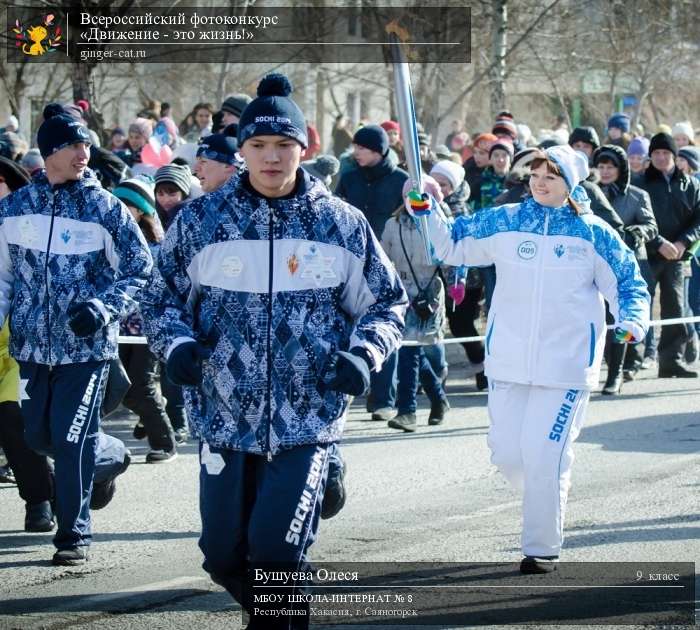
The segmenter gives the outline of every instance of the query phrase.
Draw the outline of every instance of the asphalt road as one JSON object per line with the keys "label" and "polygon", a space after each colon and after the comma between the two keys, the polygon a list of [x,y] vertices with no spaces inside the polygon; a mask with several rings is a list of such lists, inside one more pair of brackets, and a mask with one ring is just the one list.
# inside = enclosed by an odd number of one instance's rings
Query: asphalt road
{"label": "asphalt road", "polygon": [[[221,588],[211,583],[202,569],[197,540],[199,531],[196,445],[190,442],[175,461],[161,465],[145,465],[146,444],[131,439],[132,418],[124,413],[106,423],[106,430],[126,440],[134,455],[132,466],[119,481],[117,495],[107,508],[94,514],[95,537],[89,564],[78,568],[51,567],[51,536],[23,532],[24,507],[13,486],[0,485],[0,628],[100,629],[155,628],[240,628],[240,610]],[[518,576],[520,514],[519,499],[490,464],[487,444],[486,394],[477,392],[454,348],[448,391],[453,410],[442,427],[428,427],[425,400],[419,415],[420,430],[409,436],[368,420],[362,399],[351,408],[342,450],[348,463],[348,503],[338,516],[321,524],[318,542],[311,548],[314,562],[418,562],[497,563],[503,580]],[[700,558],[700,448],[699,381],[656,379],[644,372],[641,378],[625,386],[620,397],[593,396],[586,424],[577,444],[562,560],[576,562],[697,562]],[[594,623],[591,619],[580,617],[575,625]],[[506,615],[502,623],[515,623]]]}

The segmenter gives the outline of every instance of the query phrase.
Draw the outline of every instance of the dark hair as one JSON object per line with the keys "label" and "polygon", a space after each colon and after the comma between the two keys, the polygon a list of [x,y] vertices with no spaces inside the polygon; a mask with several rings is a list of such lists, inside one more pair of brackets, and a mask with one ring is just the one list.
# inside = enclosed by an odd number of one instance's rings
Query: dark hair
{"label": "dark hair", "polygon": [[[538,168],[542,165],[545,164],[549,173],[560,177],[566,181],[557,164],[547,157],[545,153],[540,151],[530,163],[530,168],[531,172]],[[571,198],[571,197],[568,193],[567,196],[566,201],[572,208],[577,215],[581,215],[583,211],[579,204]]]}
{"label": "dark hair", "polygon": [[171,182],[162,182],[156,183],[155,188],[156,195],[160,189],[167,194],[173,194],[177,192],[182,194],[185,200],[186,196],[182,190],[175,184]]}
{"label": "dark hair", "polygon": [[162,241],[164,237],[164,232],[161,223],[155,215],[151,215],[143,214],[139,219],[138,223],[147,241],[153,243],[157,243]]}

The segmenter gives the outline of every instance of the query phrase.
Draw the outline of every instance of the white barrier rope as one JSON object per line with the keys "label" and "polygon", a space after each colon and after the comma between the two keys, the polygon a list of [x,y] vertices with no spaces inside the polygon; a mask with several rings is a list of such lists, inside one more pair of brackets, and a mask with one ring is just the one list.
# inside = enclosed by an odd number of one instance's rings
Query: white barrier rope
{"label": "white barrier rope", "polygon": [[[415,341],[403,341],[401,346],[410,347],[434,345],[441,343],[446,345],[460,343],[476,342],[485,340],[485,336],[480,336],[440,339],[430,343],[419,342]],[[650,326],[660,327],[664,326],[700,322],[700,316],[694,316],[692,317],[672,318],[664,320],[651,320]],[[137,336],[119,336],[117,341],[121,344],[147,345],[147,341],[145,337]],[[614,329],[616,325],[608,325],[607,329]]]}

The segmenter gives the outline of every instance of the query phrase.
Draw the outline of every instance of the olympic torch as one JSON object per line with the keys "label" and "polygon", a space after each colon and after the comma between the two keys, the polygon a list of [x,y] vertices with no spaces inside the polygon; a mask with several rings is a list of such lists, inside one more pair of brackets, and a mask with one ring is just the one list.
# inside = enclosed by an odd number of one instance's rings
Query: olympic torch
{"label": "olympic torch", "polygon": [[423,187],[419,146],[414,103],[411,86],[409,66],[404,57],[401,45],[401,39],[407,39],[407,32],[393,22],[385,28],[391,43],[391,48],[394,83],[397,105],[397,110],[408,170],[412,183],[412,190],[408,195],[411,206],[420,222],[420,230],[424,245],[428,265],[433,263],[432,249],[428,229],[427,215],[430,210],[430,202],[428,196],[423,193]]}

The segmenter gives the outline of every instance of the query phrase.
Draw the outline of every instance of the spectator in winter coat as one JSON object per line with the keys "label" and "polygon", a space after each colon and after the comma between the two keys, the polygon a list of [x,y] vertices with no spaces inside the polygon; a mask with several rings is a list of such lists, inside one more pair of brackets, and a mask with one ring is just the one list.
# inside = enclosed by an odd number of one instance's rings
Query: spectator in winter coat
{"label": "spectator in winter coat", "polygon": [[[642,276],[649,286],[652,281],[652,276],[647,257],[646,244],[658,236],[658,229],[648,194],[643,190],[630,184],[630,170],[624,149],[615,145],[604,145],[594,152],[593,163],[600,173],[601,182],[600,187],[625,225],[625,242],[635,254]],[[608,370],[607,379],[602,393],[614,395],[619,393],[624,375],[625,380],[632,380],[642,363],[642,358],[638,351],[643,343],[631,345],[615,342],[613,331],[608,331],[606,345]]]}
{"label": "spectator in winter coat", "polygon": [[[499,140],[490,147],[490,165],[482,172],[480,187],[480,200],[473,202],[473,208],[476,213],[484,208],[493,206],[495,200],[505,188],[505,181],[513,156],[513,146],[506,140]],[[479,272],[484,288],[485,309],[490,309],[491,300],[496,282],[496,273],[494,265],[479,268]]]}
{"label": "spectator in winter coat", "polygon": [[[341,175],[335,194],[363,212],[377,238],[381,238],[386,223],[395,209],[403,204],[402,190],[404,182],[408,179],[408,173],[391,164],[388,158],[389,148],[389,139],[384,129],[376,125],[368,125],[359,129],[353,138],[354,154],[358,167]],[[394,415],[394,404],[396,396],[396,371],[397,353],[391,353],[387,358],[382,370],[371,374],[371,395],[368,411],[372,412],[373,419],[386,422]]]}
{"label": "spectator in winter coat", "polygon": [[[189,200],[191,188],[191,172],[188,166],[171,164],[158,169],[155,175],[155,187],[156,209],[160,221],[166,230],[170,227],[179,213]],[[175,435],[178,445],[186,442],[188,434],[188,417],[183,389],[170,379],[164,364],[161,364],[160,376],[161,388],[166,400],[166,411]]]}
{"label": "spectator in winter coat", "polygon": [[211,134],[212,128],[212,119],[214,112],[212,105],[209,103],[198,103],[193,109],[191,114],[193,123],[189,128],[184,135],[185,142],[192,142],[197,143],[200,138]]}
{"label": "spectator in winter coat", "polygon": [[[456,337],[476,337],[478,334],[475,323],[479,318],[481,310],[480,303],[483,292],[479,270],[475,268],[445,267],[443,275],[447,283],[446,312],[451,332]],[[446,214],[454,218],[473,213],[467,201],[469,194],[469,188],[466,182],[463,168],[449,161],[439,161],[429,174],[438,184],[444,198],[442,204],[446,209]],[[488,384],[483,371],[484,346],[481,341],[462,343],[470,364],[482,367],[475,372],[476,386],[481,391],[487,388]]]}
{"label": "spectator in winter coat", "polygon": [[700,178],[700,150],[694,146],[689,145],[679,149],[677,158],[676,159],[676,166],[685,174],[696,178]]}
{"label": "spectator in winter coat", "polygon": [[[590,206],[593,213],[603,219],[617,231],[620,236],[624,237],[624,224],[620,218],[615,212],[610,203],[597,185],[598,177],[596,170],[590,170],[588,178],[581,183],[590,201]],[[598,135],[593,127],[579,127],[574,129],[569,137],[569,144],[574,150],[582,152],[587,158],[590,166],[594,151],[600,146]]]}
{"label": "spectator in winter coat", "polygon": [[[382,239],[382,247],[393,264],[407,293],[410,302],[405,319],[404,339],[433,345],[440,344],[444,335],[445,313],[445,290],[440,272],[440,266],[426,263],[424,243],[413,219],[402,206],[386,224]],[[415,432],[417,424],[416,410],[418,383],[422,383],[431,405],[428,423],[431,427],[443,422],[450,407],[441,380],[433,370],[424,349],[420,347],[401,346],[398,353],[397,416],[387,421],[389,427],[407,432]],[[460,166],[454,164],[457,169],[462,170]]]}
{"label": "spectator in winter coat", "polygon": [[[660,289],[661,319],[683,317],[683,259],[686,251],[700,239],[700,183],[695,179],[684,174],[673,162],[679,152],[672,137],[660,132],[652,138],[650,144],[650,164],[642,175],[635,179],[633,183],[648,192],[660,234],[648,243],[649,261],[652,273],[650,292],[653,298],[657,284]],[[659,377],[697,377],[699,373],[687,369],[682,363],[684,345],[687,339],[687,331],[683,324],[663,326],[658,348],[659,360]]]}
{"label": "spectator in winter coat", "polygon": [[489,153],[490,165],[483,171],[481,179],[480,196],[479,202],[473,205],[475,211],[483,208],[492,206],[496,197],[501,194],[505,187],[505,180],[509,172],[513,158],[513,147],[511,143],[502,139],[492,145]]}
{"label": "spectator in winter coat", "polygon": [[224,128],[232,124],[238,124],[241,115],[245,108],[252,100],[247,94],[238,93],[236,94],[232,94],[226,97],[220,108],[222,115],[221,123]]}
{"label": "spectator in winter coat", "polygon": [[678,149],[695,144],[694,130],[690,122],[684,121],[675,124],[672,129],[672,133],[674,141]]}
{"label": "spectator in winter coat", "polygon": [[641,135],[631,140],[627,148],[627,153],[631,175],[637,175],[643,172],[648,164],[649,156],[649,140]]}
{"label": "spectator in winter coat", "polygon": [[[134,431],[136,439],[147,437],[150,449],[146,456],[146,463],[155,464],[172,461],[177,455],[177,451],[174,432],[167,414],[162,394],[158,389],[158,359],[150,350],[147,345],[126,343],[119,346],[119,356],[131,383],[123,401],[124,406],[140,417]],[[149,179],[138,177],[123,181],[112,193],[126,205],[139,226],[149,246],[153,259],[157,260],[159,244],[163,239],[164,233],[156,212],[153,185]],[[127,337],[144,335],[143,316],[137,306],[120,321],[120,335]]]}
{"label": "spectator in winter coat", "polygon": [[306,161],[301,163],[301,167],[308,173],[317,178],[330,190],[333,177],[338,173],[339,167],[339,162],[333,155],[322,155],[317,156],[314,160]]}
{"label": "spectator in winter coat", "polygon": [[473,155],[464,163],[465,177],[466,181],[470,188],[470,193],[469,202],[473,204],[475,201],[480,200],[480,192],[481,176],[483,171],[489,164],[491,146],[499,139],[493,134],[482,133],[476,136],[473,143]]}
{"label": "spectator in winter coat", "polygon": [[600,145],[600,141],[597,133],[593,127],[576,127],[571,133],[569,137],[568,144],[575,150],[580,151],[586,155],[589,161],[592,159],[593,153]]}
{"label": "spectator in winter coat", "polygon": [[531,195],[529,184],[530,170],[529,166],[533,159],[540,154],[540,150],[534,146],[520,151],[513,157],[512,165],[504,182],[505,189],[494,200],[494,205],[500,205],[510,203],[516,203],[522,201]]}
{"label": "spectator in winter coat", "polygon": [[345,116],[340,115],[336,117],[332,135],[333,153],[338,159],[349,148],[352,143],[353,136],[351,132],[348,128],[349,122]]}
{"label": "spectator in winter coat", "polygon": [[631,140],[630,129],[630,119],[628,115],[623,113],[614,113],[609,119],[607,125],[607,136],[605,140],[605,144],[610,144],[622,147],[624,150],[628,147]]}
{"label": "spectator in winter coat", "polygon": [[[341,438],[349,395],[363,395],[369,384],[369,376],[400,343],[406,299],[402,286],[362,213],[333,195],[300,168],[300,159],[307,142],[305,117],[289,96],[291,87],[285,76],[268,74],[258,87],[258,97],[247,106],[239,122],[238,142],[248,169],[219,189],[186,204],[168,231],[159,256],[159,268],[166,287],[153,286],[143,300],[148,339],[158,355],[167,357],[167,371],[180,385],[201,386],[204,394],[202,413],[195,416],[200,444],[200,503],[204,568],[251,614],[251,627],[270,628],[270,619],[255,598],[253,568],[270,562],[280,569],[308,570],[307,550],[315,540],[327,485],[328,462]],[[277,615],[272,627],[295,626],[287,605],[272,606]],[[290,607],[308,613],[308,602]]]}
{"label": "spectator in winter coat", "polygon": [[395,209],[403,203],[401,193],[404,181],[408,178],[408,174],[403,170],[391,165],[387,158],[389,150],[389,139],[384,129],[376,125],[368,125],[358,129],[353,138],[354,149],[353,154],[358,167],[341,175],[335,194],[363,212],[379,239],[383,231],[384,225]]}
{"label": "spectator in winter coat", "polygon": [[[113,487],[113,478],[128,466],[128,452],[120,441],[112,439],[116,455],[108,479],[97,479],[96,462],[107,436],[98,433],[102,395],[110,360],[117,358],[118,320],[129,311],[147,281],[153,264],[145,240],[126,207],[112,195],[103,189],[87,166],[89,158],[89,134],[82,123],[66,115],[60,104],[48,104],[36,138],[47,168],[29,184],[0,202],[0,321],[12,311],[10,354],[18,361],[27,396],[21,401],[27,444],[38,452],[51,455],[55,463],[56,514],[58,525],[53,563],[59,565],[84,564],[92,538],[89,508],[100,485]],[[19,270],[33,278],[31,285],[19,281]]]}
{"label": "spectator in winter coat", "polygon": [[141,158],[140,153],[152,134],[153,126],[150,120],[143,118],[136,118],[130,125],[128,129],[128,138],[124,147],[113,152],[128,166],[131,167],[141,162]]}

